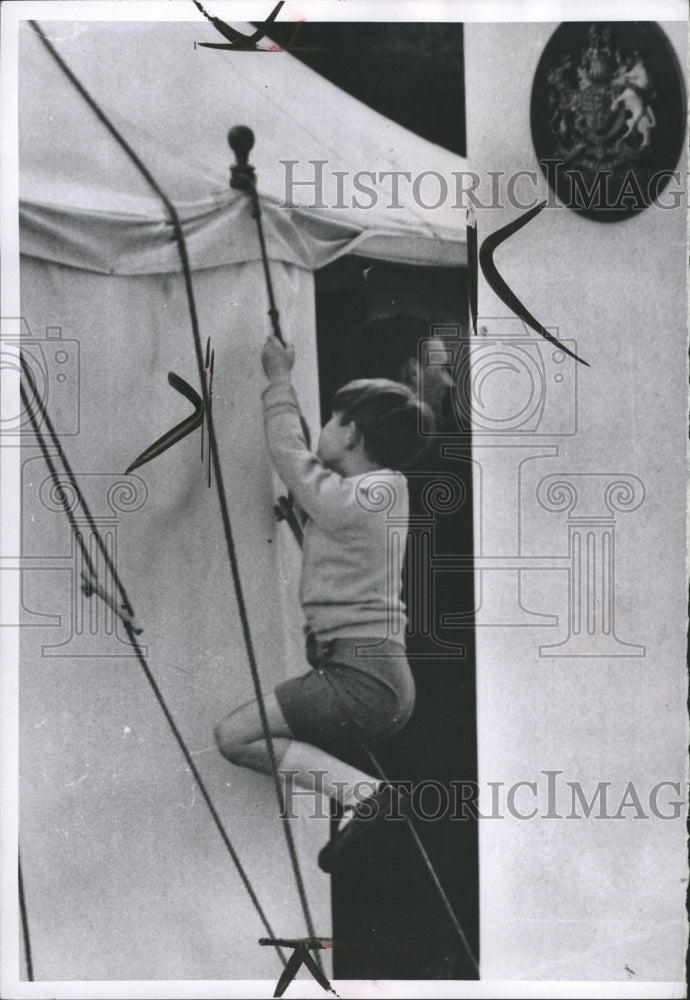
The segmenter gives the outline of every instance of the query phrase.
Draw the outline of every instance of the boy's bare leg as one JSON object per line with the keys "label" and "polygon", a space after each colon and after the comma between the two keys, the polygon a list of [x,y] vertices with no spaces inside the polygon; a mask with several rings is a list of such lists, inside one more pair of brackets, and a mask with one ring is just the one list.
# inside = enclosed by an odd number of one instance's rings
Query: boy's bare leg
{"label": "boy's bare leg", "polygon": [[[318,787],[327,795],[346,807],[354,804],[362,797],[375,791],[380,784],[378,780],[313,745],[295,740],[274,693],[265,698],[266,714],[278,767],[292,778],[296,785],[311,791]],[[270,775],[272,771],[257,702],[252,700],[236,709],[219,722],[215,728],[216,741],[221,754],[233,763]]]}

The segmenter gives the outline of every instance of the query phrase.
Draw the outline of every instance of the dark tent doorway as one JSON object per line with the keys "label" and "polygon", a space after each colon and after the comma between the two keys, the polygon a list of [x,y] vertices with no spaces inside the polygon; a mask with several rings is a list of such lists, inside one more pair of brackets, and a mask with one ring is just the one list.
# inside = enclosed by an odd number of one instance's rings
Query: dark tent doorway
{"label": "dark tent doorway", "polygon": [[[475,956],[478,952],[478,853],[476,820],[460,804],[477,777],[472,551],[472,489],[470,439],[455,422],[449,392],[445,401],[436,399],[440,409],[439,432],[408,475],[410,491],[410,528],[405,569],[405,595],[408,608],[407,648],[418,691],[414,715],[402,733],[373,750],[389,779],[412,781],[416,828]],[[322,419],[330,417],[330,403],[337,388],[354,377],[405,378],[420,356],[420,344],[433,336],[452,341],[458,351],[466,331],[467,299],[465,269],[417,267],[346,256],[316,273],[316,312]],[[335,979],[475,979],[475,972],[405,825],[384,822],[384,829],[352,849],[347,866],[332,876]],[[370,773],[371,765],[364,755],[352,754],[351,762]],[[448,444],[454,445],[454,457],[445,454]]]}

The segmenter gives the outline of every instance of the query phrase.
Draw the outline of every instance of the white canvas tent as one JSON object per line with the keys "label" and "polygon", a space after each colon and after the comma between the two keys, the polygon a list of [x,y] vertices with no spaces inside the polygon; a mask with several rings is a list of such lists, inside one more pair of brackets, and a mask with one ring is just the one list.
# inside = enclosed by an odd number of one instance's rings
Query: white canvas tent
{"label": "white canvas tent", "polygon": [[[458,202],[465,160],[419,138],[345,94],[285,52],[232,53],[194,48],[194,41],[206,26],[183,24],[106,24],[49,25],[49,33],[66,62],[133,146],[187,221],[193,267],[201,268],[256,259],[257,243],[236,220],[245,199],[228,189],[228,168],[233,156],[225,143],[228,128],[239,122],[254,128],[258,140],[252,156],[266,204],[271,257],[314,269],[347,252],[418,264],[460,264],[466,260],[464,232],[465,210]],[[113,140],[49,57],[36,36],[26,27],[22,47],[20,158],[26,253],[54,260],[46,244],[62,221],[70,228],[60,241],[77,240],[73,258],[62,248],[60,262],[110,273],[148,273],[177,269],[173,247],[167,258],[159,244],[169,242],[159,223],[166,217],[159,200],[138,172],[114,146]],[[101,248],[110,254],[106,265],[99,266]],[[275,211],[287,202],[300,208]],[[395,195],[390,174],[398,174]],[[129,228],[137,222],[136,241]]]}
{"label": "white canvas tent", "polygon": [[[136,610],[149,663],[277,935],[296,936],[306,932],[270,780],[224,763],[213,746],[212,725],[220,715],[253,695],[213,484],[209,487],[198,432],[128,478],[122,472],[145,447],[189,413],[189,406],[165,381],[169,370],[198,385],[186,296],[171,227],[159,201],[26,24],[20,31],[21,323],[2,329],[6,339],[23,333],[57,431]],[[399,209],[389,209],[390,181],[377,184],[377,203],[368,208],[313,208],[314,188],[295,187],[296,208],[284,208],[284,161],[295,160],[294,178],[313,177],[311,160],[325,161],[324,204],[335,204],[334,171],[406,171],[414,178],[431,169],[449,180],[465,161],[421,140],[340,92],[285,53],[226,53],[194,48],[211,30],[200,23],[41,23],[59,53],[169,194],[184,221],[202,335],[215,352],[213,410],[246,603],[264,689],[303,667],[297,592],[299,554],[286,526],[277,524],[272,509],[276,486],[268,463],[261,424],[259,346],[268,331],[267,303],[256,233],[245,196],[227,188],[227,128],[240,122],[252,127],[268,247],[283,327],[297,347],[296,381],[310,425],[318,426],[313,270],[347,252],[418,264],[461,264],[465,261],[464,211],[454,206],[454,190],[439,208],[424,210],[401,184]],[[39,451],[19,420],[16,439],[22,443],[22,581],[20,693],[20,834],[27,906],[36,979],[277,979],[279,962],[257,939],[265,933],[117,620],[79,593],[80,559]],[[328,879],[316,869],[316,852],[329,833],[325,820],[292,822],[317,933],[330,932]],[[74,515],[87,533],[78,503]]]}

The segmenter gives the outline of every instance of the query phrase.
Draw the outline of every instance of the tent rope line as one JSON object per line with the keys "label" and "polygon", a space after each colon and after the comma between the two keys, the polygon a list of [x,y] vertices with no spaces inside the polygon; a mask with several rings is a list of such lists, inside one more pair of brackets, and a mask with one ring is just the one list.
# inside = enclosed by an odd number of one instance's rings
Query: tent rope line
{"label": "tent rope line", "polygon": [[[455,930],[457,935],[472,966],[478,976],[480,972],[478,961],[471,948],[461,924],[435,870],[430,858],[412,821],[409,816],[405,814],[405,823],[414,841],[415,845]],[[368,746],[364,745],[362,747],[368,757],[381,780],[391,785],[395,785],[387,777],[376,757]]]}
{"label": "tent rope line", "polygon": [[18,850],[18,889],[21,921],[28,981],[33,982],[34,978],[30,936],[21,862],[21,852]]}
{"label": "tent rope line", "polygon": [[183,272],[193,338],[204,408],[208,418],[207,432],[227,552],[230,564],[239,615],[265,742],[290,859],[303,913],[309,936],[316,936],[280,780],[273,742],[268,723],[264,700],[245,602],[231,526],[205,372],[204,357],[185,237],[178,214],[173,204],[142,161],[95,100],[64,61],[35,21],[29,21],[50,55],[85,101],[137,168],[161,201],[169,215],[174,231]]}
{"label": "tent rope line", "polygon": [[[62,505],[85,563],[95,577],[92,560],[47,445],[31,403],[33,399],[47,428],[69,483],[83,512],[124,604],[133,617],[133,610],[122,582],[112,562],[104,542],[63,450],[44,403],[40,398],[31,370],[23,354],[20,359],[22,371],[30,385],[32,396],[28,395],[23,385],[19,387],[23,406],[28,412],[31,424],[54,486],[57,498]],[[122,619],[137,660],[141,666],[184,757],[186,763],[199,788],[221,837],[262,923],[273,937],[273,932],[253,887],[207,790],[205,784],[181,733],[175,722],[136,638],[135,633],[130,623]],[[20,879],[20,905],[24,916],[25,909],[23,880]],[[282,963],[287,964],[281,948],[277,947]],[[24,921],[25,926],[28,934],[28,921]]]}
{"label": "tent rope line", "polygon": [[230,521],[215,431],[212,418],[208,388],[205,377],[204,359],[186,243],[180,220],[174,205],[158,184],[148,169],[58,53],[35,21],[28,21],[49,53],[101,122],[111,134],[161,200],[169,215],[174,230],[184,277],[200,383],[205,408],[208,418],[208,438],[216,484],[224,536],[231,569],[241,625],[264,736],[285,836],[305,922],[310,936],[316,936],[280,780],[274,747],[269,727],[243,592]]}

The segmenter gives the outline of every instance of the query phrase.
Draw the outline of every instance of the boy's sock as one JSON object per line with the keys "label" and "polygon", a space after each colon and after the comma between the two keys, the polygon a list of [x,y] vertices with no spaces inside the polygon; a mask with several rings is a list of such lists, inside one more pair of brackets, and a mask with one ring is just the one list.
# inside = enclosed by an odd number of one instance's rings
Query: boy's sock
{"label": "boy's sock", "polygon": [[377,779],[342,761],[328,753],[310,744],[291,739],[280,763],[281,773],[290,774],[296,785],[309,790],[314,790],[317,781],[324,794],[337,802],[343,810],[348,810],[375,793],[382,783]]}
{"label": "boy's sock", "polygon": [[342,830],[349,821],[356,815],[357,807],[364,801],[371,798],[377,794],[383,786],[383,782],[367,778],[367,784],[362,792],[361,786],[355,796],[354,789],[351,789],[349,795],[344,795],[341,804],[342,814],[338,823],[338,831]]}

